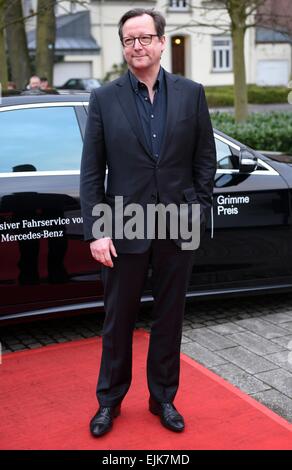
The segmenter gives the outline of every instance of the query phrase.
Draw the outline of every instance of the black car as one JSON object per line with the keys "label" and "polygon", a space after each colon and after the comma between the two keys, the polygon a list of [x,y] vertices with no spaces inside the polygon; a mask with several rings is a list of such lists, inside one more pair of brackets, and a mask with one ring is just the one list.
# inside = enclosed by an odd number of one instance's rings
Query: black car
{"label": "black car", "polygon": [[[0,112],[0,257],[1,262],[0,279],[0,320],[78,310],[85,310],[103,306],[103,293],[100,278],[100,265],[91,258],[88,244],[83,241],[79,197],[79,171],[89,94],[62,95],[20,96],[1,99]],[[292,169],[291,164],[274,160],[256,152],[218,131],[214,130],[216,141],[218,168],[215,180],[214,202],[206,232],[196,253],[188,296],[194,297],[292,290],[292,212],[291,203]],[[151,300],[151,293],[148,285],[143,301]]]}
{"label": "black car", "polygon": [[92,89],[100,87],[101,85],[100,81],[96,79],[92,78],[83,79],[79,78],[72,78],[68,80],[61,86],[56,88],[59,88],[57,89],[78,90],[82,90],[89,91],[89,93]]}

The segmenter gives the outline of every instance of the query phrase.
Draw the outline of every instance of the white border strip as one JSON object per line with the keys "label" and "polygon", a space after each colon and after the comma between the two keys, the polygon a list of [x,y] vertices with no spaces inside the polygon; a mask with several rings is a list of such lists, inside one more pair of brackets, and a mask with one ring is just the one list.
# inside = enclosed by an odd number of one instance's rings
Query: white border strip
{"label": "white border strip", "polygon": [[[261,170],[255,170],[252,174],[260,175],[279,176],[279,173],[267,163],[259,158],[257,158],[258,163],[262,166],[268,170],[269,171]],[[238,151],[242,150],[240,146],[225,138],[215,132],[214,133],[214,137],[231,147]],[[216,173],[220,174],[227,173],[225,174],[239,173],[239,170],[233,169],[217,169]]]}
{"label": "white border strip", "polygon": [[237,150],[238,151],[240,151],[240,146],[225,138],[215,132],[214,133],[214,137],[221,141],[225,143],[229,146]]}
{"label": "white border strip", "polygon": [[42,108],[45,107],[45,108],[52,107],[77,106],[84,106],[88,104],[88,103],[80,101],[72,102],[67,101],[63,102],[48,102],[36,103],[26,104],[16,105],[4,106],[0,108],[0,112],[4,112],[20,109]]}
{"label": "white border strip", "polygon": [[7,178],[16,177],[25,177],[46,176],[54,176],[61,175],[59,176],[68,175],[78,175],[80,174],[80,170],[62,170],[58,171],[36,171],[16,172],[4,173],[0,173],[0,177],[9,177]]}
{"label": "white border strip", "polygon": [[[279,172],[278,172],[273,168],[266,162],[258,158],[258,161],[260,164],[261,165],[269,170],[269,174],[274,175],[275,175],[279,176]],[[256,171],[256,173],[267,174],[267,172],[259,170],[257,173]]]}
{"label": "white border strip", "polygon": [[[279,173],[268,164],[264,161],[258,158],[258,164],[262,166],[268,170],[255,170],[251,173],[249,174],[256,175],[275,176],[279,176]],[[245,173],[240,173],[238,169],[217,169],[216,174],[243,174]]]}

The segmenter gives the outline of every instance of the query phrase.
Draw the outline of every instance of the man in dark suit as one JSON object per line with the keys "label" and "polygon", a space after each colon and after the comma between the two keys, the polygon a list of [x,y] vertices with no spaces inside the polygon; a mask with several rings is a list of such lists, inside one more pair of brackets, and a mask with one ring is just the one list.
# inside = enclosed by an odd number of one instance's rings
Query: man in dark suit
{"label": "man in dark suit", "polygon": [[[103,331],[103,349],[97,389],[97,397],[100,407],[90,423],[90,429],[93,436],[101,436],[111,429],[114,418],[119,415],[122,401],[130,387],[132,366],[132,338],[136,316],[149,266],[152,270],[154,322],[151,331],[147,362],[147,376],[150,395],[149,410],[160,417],[161,423],[170,430],[178,432],[184,430],[184,420],[173,404],[179,382],[180,347],[186,290],[192,267],[194,250],[182,250],[182,238],[173,239],[168,229],[168,236],[162,239],[155,228],[156,237],[139,237],[132,239],[112,235],[101,237],[95,235],[93,207],[104,202],[114,209],[115,196],[123,196],[123,205],[137,203],[145,210],[150,204],[175,205],[185,204],[189,208],[194,204],[200,204],[201,234],[204,230],[207,216],[211,206],[216,157],[212,128],[203,88],[200,84],[168,73],[160,65],[160,59],[165,47],[165,20],[161,14],[152,10],[136,9],[128,12],[120,19],[119,34],[129,71],[124,76],[104,86],[94,90],[91,94],[81,167],[81,203],[84,223],[85,239],[89,241],[92,256],[102,264],[102,275],[106,316]],[[105,191],[106,166],[108,170],[107,187]]]}

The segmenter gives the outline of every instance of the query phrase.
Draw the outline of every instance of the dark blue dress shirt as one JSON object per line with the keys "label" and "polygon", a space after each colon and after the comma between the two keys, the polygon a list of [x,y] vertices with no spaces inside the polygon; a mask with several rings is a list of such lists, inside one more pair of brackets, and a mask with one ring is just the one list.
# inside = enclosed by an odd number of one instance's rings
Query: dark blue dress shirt
{"label": "dark blue dress shirt", "polygon": [[140,82],[129,70],[129,75],[132,87],[135,94],[135,100],[141,123],[148,147],[154,157],[159,158],[165,129],[167,101],[166,87],[164,71],[161,67],[153,89],[155,92],[153,103],[151,103],[147,87],[144,83]]}

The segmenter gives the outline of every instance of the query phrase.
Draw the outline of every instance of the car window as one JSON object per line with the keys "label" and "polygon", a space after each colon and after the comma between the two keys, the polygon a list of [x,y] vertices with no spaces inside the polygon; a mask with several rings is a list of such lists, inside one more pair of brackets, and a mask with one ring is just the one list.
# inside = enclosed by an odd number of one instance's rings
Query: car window
{"label": "car window", "polygon": [[19,171],[49,171],[78,170],[80,166],[80,162],[82,149],[82,140],[74,108],[69,106],[65,107],[51,107],[24,109],[0,112],[0,173],[7,173]]}
{"label": "car window", "polygon": [[239,164],[238,157],[234,155],[233,154],[228,144],[225,143],[220,140],[216,137],[215,138],[216,149],[217,163],[217,168],[220,169],[237,169],[239,168]]}
{"label": "car window", "polygon": [[76,87],[77,83],[77,80],[76,79],[73,79],[69,80],[66,84],[66,85],[68,88],[72,88]]}
{"label": "car window", "polygon": [[91,89],[96,88],[100,87],[100,84],[98,80],[94,79],[87,79],[89,80],[84,80],[85,83],[88,90],[93,90]]}

